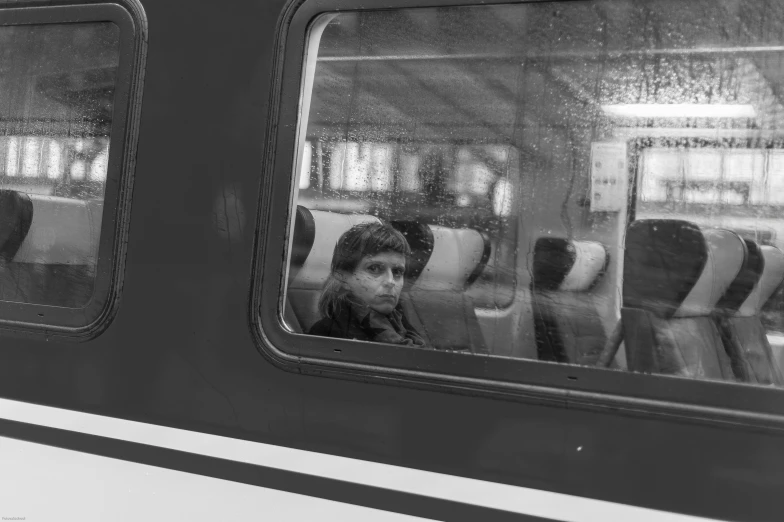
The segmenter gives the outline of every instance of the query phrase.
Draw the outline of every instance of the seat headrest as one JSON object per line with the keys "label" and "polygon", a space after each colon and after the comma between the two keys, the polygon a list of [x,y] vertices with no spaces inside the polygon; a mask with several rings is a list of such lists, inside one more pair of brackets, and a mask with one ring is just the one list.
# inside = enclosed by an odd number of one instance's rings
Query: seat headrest
{"label": "seat headrest", "polygon": [[[321,289],[329,275],[334,250],[338,240],[343,233],[355,225],[367,222],[379,222],[378,218],[369,215],[351,214],[344,214],[314,210],[301,213],[304,224],[303,234],[311,234],[306,228],[312,225],[313,240],[305,260],[295,275],[289,279],[292,287],[303,289]],[[301,216],[299,212],[295,219],[295,237],[293,241],[295,244],[299,241],[303,248],[308,242],[307,238],[297,239],[297,229],[296,218]],[[302,252],[297,252],[298,260],[302,256]],[[296,252],[292,251],[292,263]]]}
{"label": "seat headrest", "polygon": [[288,276],[288,284],[292,282],[303,266],[309,255],[313,246],[315,238],[315,221],[313,215],[309,209],[298,205],[296,209],[294,232],[292,239],[290,266]]}
{"label": "seat headrest", "polygon": [[408,284],[413,284],[418,278],[428,263],[433,252],[435,240],[432,230],[428,225],[412,221],[392,221],[390,224],[397,230],[403,234],[407,241],[411,250],[411,256],[407,263],[405,278]]}
{"label": "seat headrest", "polygon": [[738,274],[729,287],[716,306],[716,310],[721,313],[727,315],[737,315],[741,306],[747,299],[756,286],[762,274],[764,263],[764,259],[760,247],[755,241],[748,239],[744,239],[744,243],[746,248],[744,261]]}
{"label": "seat headrest", "polygon": [[679,220],[665,220],[654,219],[634,221],[627,229],[625,248],[623,294],[624,306],[649,310],[664,318],[676,317],[704,316],[712,313],[716,304],[740,271],[746,250],[745,242],[736,234],[726,230],[701,230],[696,224]]}
{"label": "seat headrest", "polygon": [[29,231],[13,259],[14,262],[25,263],[79,265],[94,265],[97,261],[98,247],[100,235],[102,206],[83,200],[31,194],[27,196],[31,200],[33,211]]}
{"label": "seat headrest", "polygon": [[703,230],[703,234],[707,247],[708,259],[699,278],[674,315],[676,317],[709,316],[715,309],[717,303],[727,290],[740,271],[746,255],[746,244],[738,234],[728,230],[714,229]]}
{"label": "seat headrest", "polygon": [[784,253],[776,247],[766,245],[759,247],[763,258],[763,267],[761,275],[757,284],[740,307],[738,311],[737,315],[742,316],[750,316],[758,314],[768,300],[784,279]]}
{"label": "seat headrest", "polygon": [[[461,292],[477,279],[489,259],[491,246],[488,238],[477,230],[465,228],[457,229],[433,225],[427,225],[432,235],[432,249],[426,263],[417,278],[409,285],[412,290],[452,291]],[[427,239],[423,243],[427,249]],[[420,257],[424,260],[424,252]]]}
{"label": "seat headrest", "polygon": [[28,195],[11,190],[0,189],[0,225],[0,258],[7,261],[12,261],[28,234],[33,218],[33,203]]}
{"label": "seat headrest", "polygon": [[597,242],[548,237],[543,237],[536,240],[534,251],[533,285],[535,290],[544,291],[570,291],[577,292],[587,290],[592,287],[604,272],[608,263],[608,254],[603,245]]}

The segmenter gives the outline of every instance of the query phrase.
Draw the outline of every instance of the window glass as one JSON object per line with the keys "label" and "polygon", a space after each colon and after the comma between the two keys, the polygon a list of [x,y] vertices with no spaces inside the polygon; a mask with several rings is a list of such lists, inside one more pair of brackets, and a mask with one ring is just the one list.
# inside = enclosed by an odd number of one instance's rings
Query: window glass
{"label": "window glass", "polygon": [[736,382],[784,385],[784,217],[784,98],[783,4],[764,1],[625,0],[363,11],[325,15],[313,22],[306,62],[294,188],[290,264],[283,314],[287,327],[298,333],[410,346],[412,350],[435,349]]}
{"label": "window glass", "polygon": [[74,308],[84,307],[93,296],[108,166],[114,96],[119,58],[119,28],[112,22],[5,26],[0,27],[0,130],[0,209],[3,218],[0,228],[0,300]]}

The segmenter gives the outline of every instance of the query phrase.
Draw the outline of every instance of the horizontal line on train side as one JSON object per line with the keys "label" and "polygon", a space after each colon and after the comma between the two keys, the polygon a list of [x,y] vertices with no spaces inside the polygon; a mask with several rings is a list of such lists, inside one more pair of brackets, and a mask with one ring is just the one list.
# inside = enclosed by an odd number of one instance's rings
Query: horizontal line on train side
{"label": "horizontal line on train side", "polygon": [[713,54],[751,54],[784,52],[784,46],[755,46],[739,47],[712,47],[618,50],[564,51],[525,53],[463,53],[403,54],[369,55],[321,56],[316,59],[320,62],[352,62],[375,61],[419,61],[452,60],[521,60],[563,58],[586,58],[590,59],[617,58],[636,56]]}
{"label": "horizontal line on train side", "polygon": [[156,447],[229,461],[266,467],[292,473],[328,479],[460,504],[468,504],[493,510],[567,522],[583,522],[599,520],[633,520],[637,522],[687,522],[706,521],[711,519],[668,512],[570,495],[431,472],[249,441],[38,405],[0,398],[0,417],[12,421]]}
{"label": "horizontal line on train side", "polygon": [[680,138],[697,139],[701,138],[708,139],[736,138],[741,139],[772,139],[784,137],[784,133],[780,130],[762,129],[747,129],[707,128],[665,127],[615,127],[612,131],[612,137],[616,139],[647,138]]}
{"label": "horizontal line on train side", "polygon": [[[18,520],[70,522],[112,522],[167,521],[209,522],[231,520],[273,519],[277,522],[298,522],[316,520],[320,522],[371,521],[376,522],[423,522],[440,518],[465,522],[484,520],[491,522],[517,522],[521,516],[509,513],[498,514],[485,509],[386,491],[309,476],[108,438],[0,419],[0,458],[4,473],[0,473],[0,513],[22,515]],[[527,522],[549,522],[542,519],[528,517]]]}
{"label": "horizontal line on train side", "polygon": [[[277,468],[230,460],[157,446],[0,418],[0,457],[5,457],[5,452],[19,451],[20,446],[13,443],[29,443],[32,450],[39,449],[41,454],[47,454],[46,449],[55,451],[50,465],[60,465],[75,454],[115,461],[118,466],[114,471],[105,469],[101,472],[114,483],[103,492],[111,494],[110,489],[126,489],[130,493],[133,488],[133,479],[128,483],[127,466],[124,474],[121,464],[139,465],[204,477],[208,481],[227,482],[259,488],[257,501],[269,500],[269,489],[360,508],[374,509],[373,519],[377,511],[412,516],[422,519],[447,520],[458,522],[551,522],[551,520],[431,497],[300,473]],[[24,469],[19,469],[10,462],[14,457],[4,460],[4,478],[34,474],[47,474],[46,464],[34,464],[39,455],[28,454]],[[49,499],[63,492],[62,487],[48,496],[45,485],[38,487],[38,491],[31,493],[24,484],[13,483],[12,490],[7,487],[2,492],[15,491],[14,502],[18,503],[21,497],[28,496],[27,506],[34,508],[42,495]],[[94,460],[88,467],[69,470],[67,487],[88,487],[96,469]],[[177,494],[187,477],[174,479],[169,487],[161,489],[161,499],[169,499]],[[254,512],[264,511],[278,515],[287,508],[285,504],[258,504]],[[216,485],[216,490],[226,484]],[[31,494],[36,500],[30,501]]]}

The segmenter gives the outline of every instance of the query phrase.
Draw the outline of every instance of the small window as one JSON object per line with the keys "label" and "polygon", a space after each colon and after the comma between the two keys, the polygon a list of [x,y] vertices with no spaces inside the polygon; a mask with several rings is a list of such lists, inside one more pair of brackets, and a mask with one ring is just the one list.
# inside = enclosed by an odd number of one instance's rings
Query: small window
{"label": "small window", "polygon": [[[784,111],[781,24],[784,6],[759,0],[731,3],[621,0],[616,2],[536,3],[325,13],[311,23],[305,53],[293,172],[289,171],[291,229],[286,251],[288,263],[278,313],[286,329],[298,336],[299,354],[386,365],[512,379],[514,361],[539,361],[541,369],[590,367],[722,382],[784,386],[784,197]],[[406,355],[385,357],[391,344]],[[472,367],[463,355],[485,356]]]}
{"label": "small window", "polygon": [[81,6],[81,12],[56,8],[45,9],[47,21],[62,19],[56,23],[35,23],[27,10],[3,9],[4,23],[0,28],[4,51],[0,57],[0,248],[0,321],[64,328],[72,332],[92,325],[111,303],[115,285],[114,225],[126,206],[118,198],[127,176],[122,175],[123,156],[128,153],[125,141],[133,52],[121,59],[123,49],[132,49],[135,31],[128,12],[116,6]]}

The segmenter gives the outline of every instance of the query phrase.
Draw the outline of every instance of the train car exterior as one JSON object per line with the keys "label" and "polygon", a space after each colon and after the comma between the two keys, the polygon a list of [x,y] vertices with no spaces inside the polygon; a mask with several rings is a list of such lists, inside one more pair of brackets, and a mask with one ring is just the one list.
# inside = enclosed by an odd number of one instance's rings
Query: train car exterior
{"label": "train car exterior", "polygon": [[3,520],[273,519],[278,520],[781,520],[784,462],[784,5],[771,0],[594,0],[517,2],[465,0],[235,0],[221,4],[180,0],[0,0],[0,427],[0,514]]}

